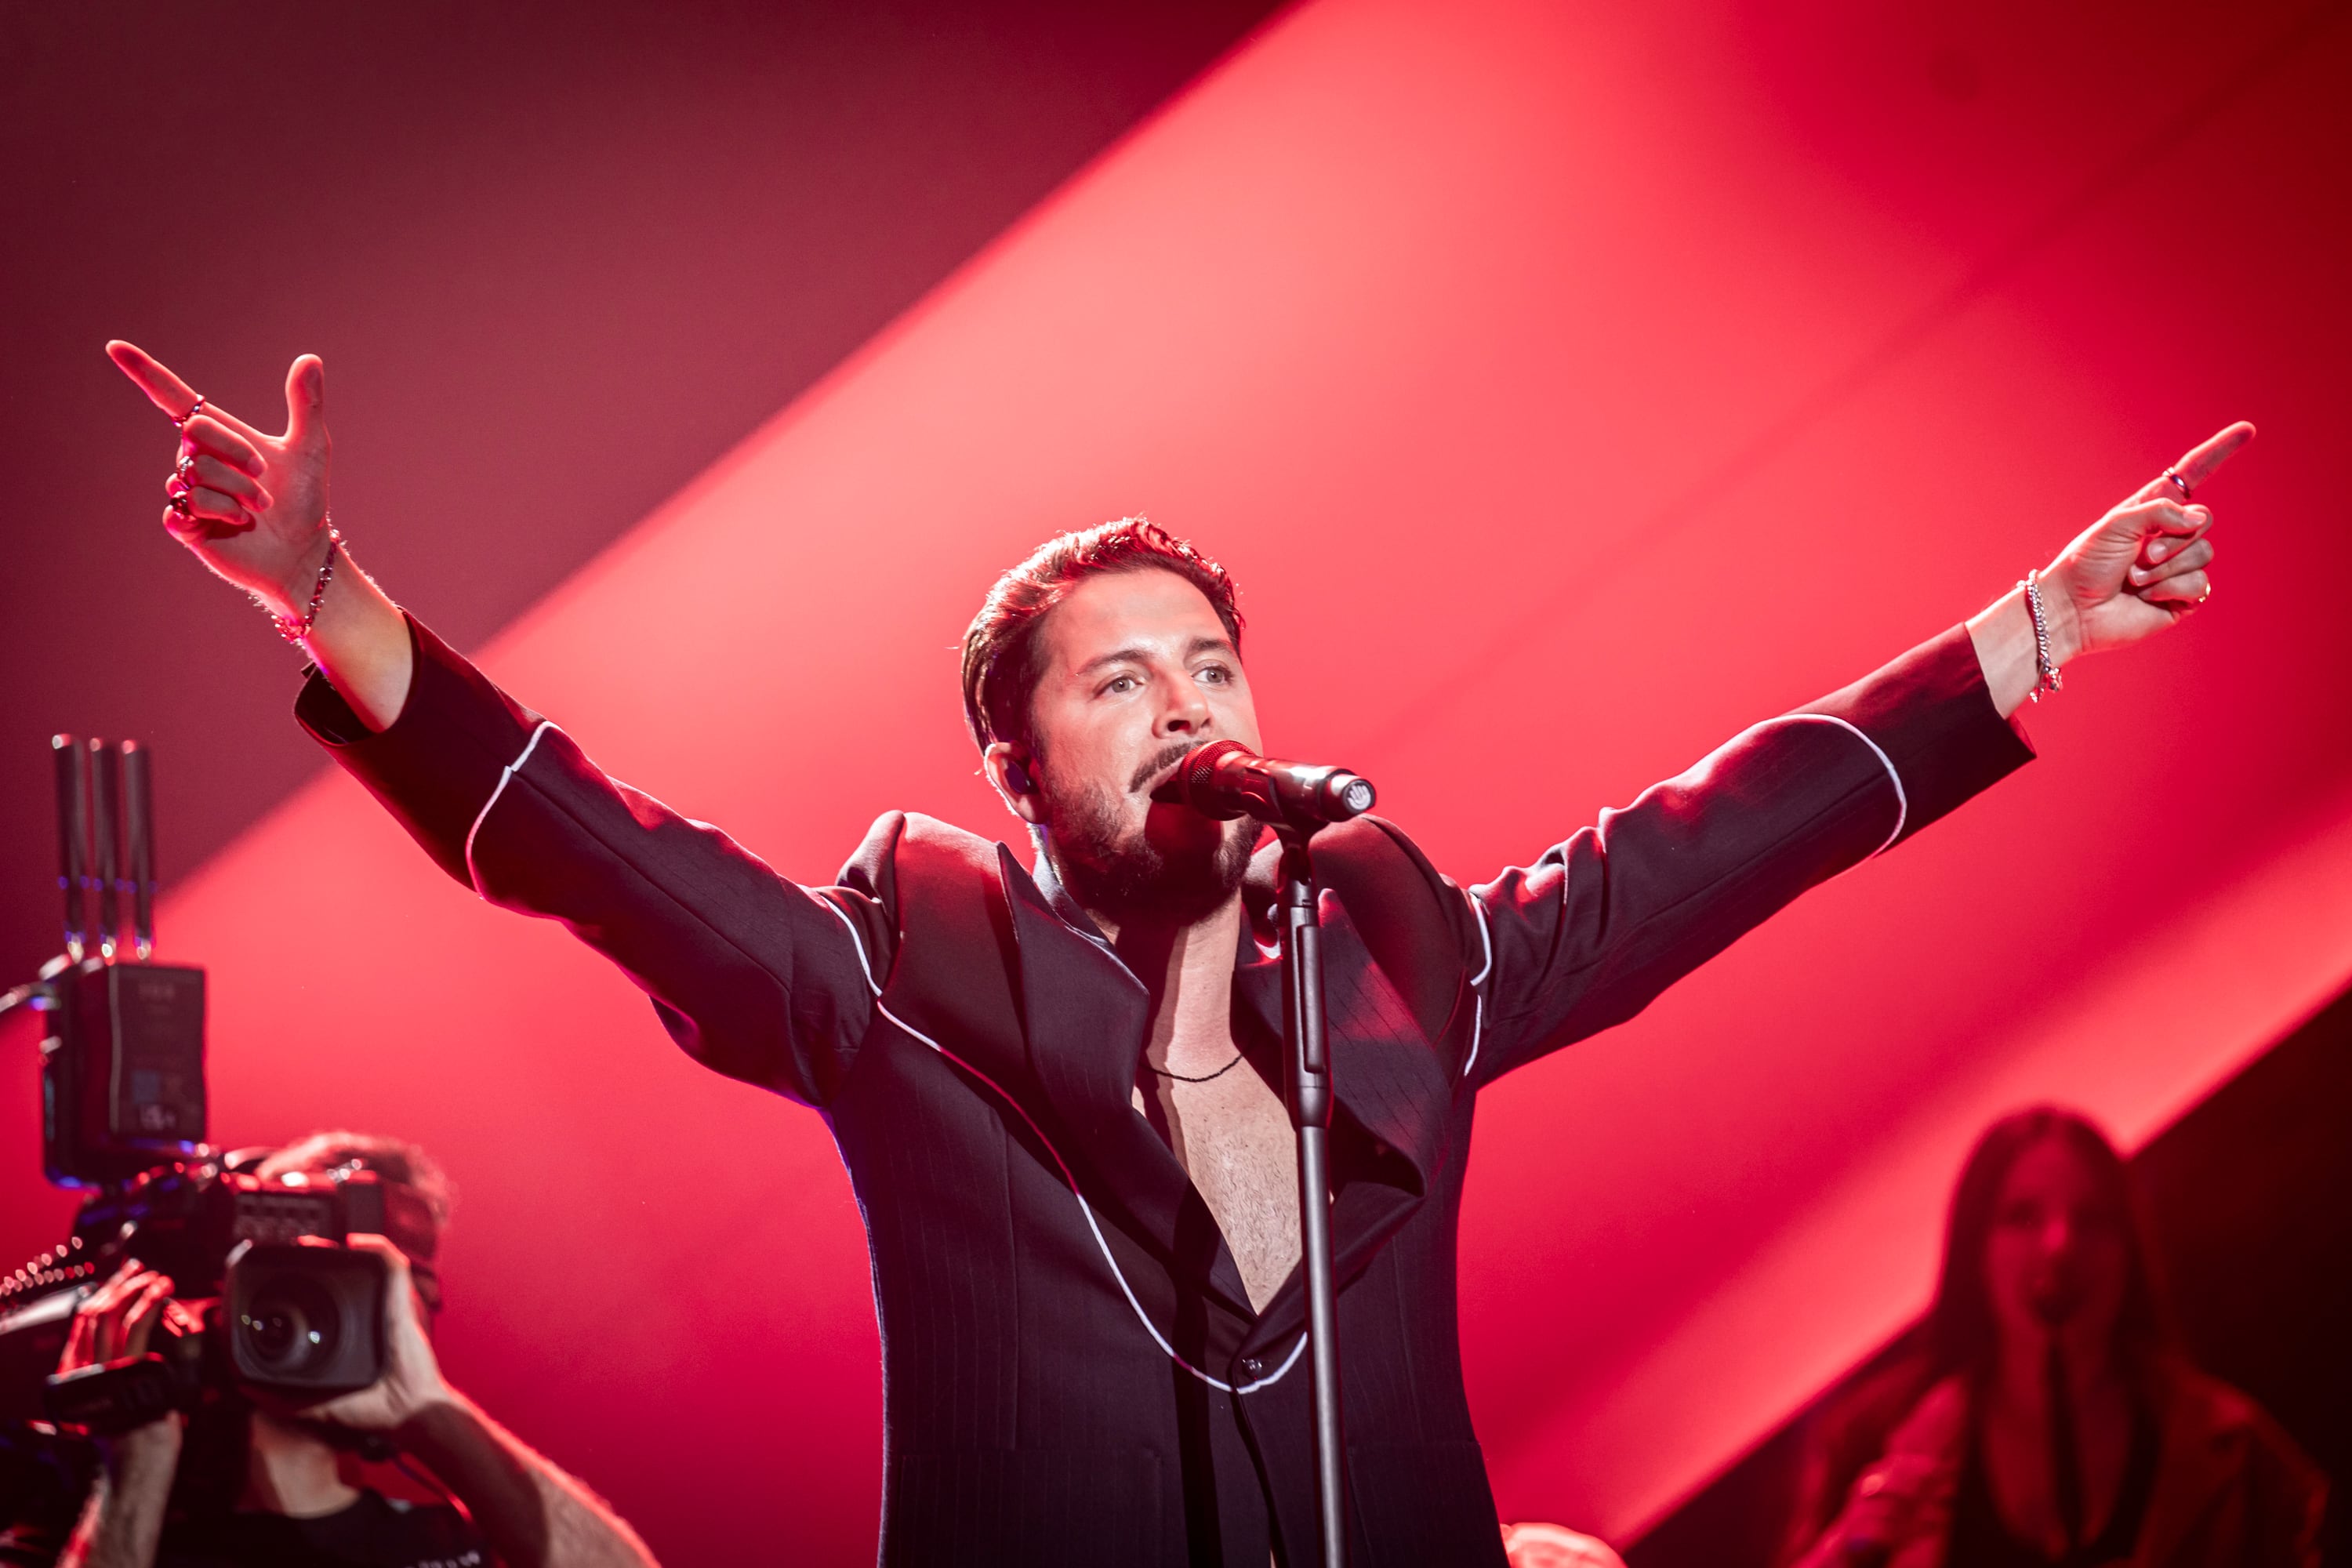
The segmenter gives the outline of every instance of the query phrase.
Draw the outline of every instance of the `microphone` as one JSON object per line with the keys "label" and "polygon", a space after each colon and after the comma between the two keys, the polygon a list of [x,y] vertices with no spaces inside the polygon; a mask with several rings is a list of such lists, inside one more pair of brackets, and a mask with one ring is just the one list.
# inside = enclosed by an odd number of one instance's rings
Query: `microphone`
{"label": "microphone", "polygon": [[1187,805],[1215,820],[1229,820],[1246,816],[1278,827],[1310,828],[1351,819],[1371,808],[1376,797],[1371,784],[1345,768],[1289,762],[1259,756],[1236,741],[1224,740],[1197,747],[1183,757],[1169,780],[1152,794],[1156,801]]}

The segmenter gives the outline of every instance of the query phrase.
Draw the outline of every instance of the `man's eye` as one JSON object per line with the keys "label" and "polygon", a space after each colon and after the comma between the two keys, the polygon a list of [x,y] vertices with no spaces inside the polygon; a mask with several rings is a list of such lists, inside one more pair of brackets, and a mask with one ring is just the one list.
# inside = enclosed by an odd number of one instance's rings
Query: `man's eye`
{"label": "man's eye", "polygon": [[1229,683],[1232,679],[1230,669],[1221,665],[1205,666],[1196,673],[1196,679],[1214,684]]}
{"label": "man's eye", "polygon": [[1122,694],[1136,688],[1138,684],[1136,678],[1130,675],[1122,675],[1113,679],[1106,684],[1102,689],[1107,694],[1116,693]]}

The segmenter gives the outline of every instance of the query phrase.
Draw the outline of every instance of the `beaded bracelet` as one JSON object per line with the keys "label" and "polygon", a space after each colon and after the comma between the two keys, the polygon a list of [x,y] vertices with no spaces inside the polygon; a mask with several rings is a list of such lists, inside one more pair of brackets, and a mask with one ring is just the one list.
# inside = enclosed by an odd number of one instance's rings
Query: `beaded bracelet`
{"label": "beaded bracelet", "polygon": [[327,531],[329,546],[305,613],[299,618],[273,614],[272,619],[282,637],[289,644],[299,644],[310,635],[333,574],[341,544],[341,534],[329,518]]}
{"label": "beaded bracelet", "polygon": [[2030,570],[2027,578],[2019,584],[2023,591],[2034,631],[2037,684],[2031,696],[2036,703],[2043,691],[2056,692],[2063,687],[2062,674],[2052,655],[2052,644],[2043,604],[2038,585],[2038,571]]}

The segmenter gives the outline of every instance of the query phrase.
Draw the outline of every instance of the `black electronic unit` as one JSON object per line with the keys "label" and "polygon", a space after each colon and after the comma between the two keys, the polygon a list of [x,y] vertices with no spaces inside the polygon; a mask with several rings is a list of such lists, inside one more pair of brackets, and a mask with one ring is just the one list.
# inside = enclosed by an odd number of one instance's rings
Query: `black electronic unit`
{"label": "black electronic unit", "polygon": [[[154,871],[149,754],[134,742],[117,746],[61,734],[53,738],[65,921],[65,954],[45,968],[31,1001],[47,1014],[50,1030],[42,1044],[44,1169],[51,1182],[70,1187],[121,1182],[159,1162],[194,1154],[207,1134],[204,1063],[205,978],[201,968],[152,963]],[[119,918],[125,894],[133,914],[135,962],[122,962]]]}
{"label": "black electronic unit", "polygon": [[163,1160],[190,1155],[204,1142],[207,1125],[205,1062],[205,973],[198,967],[115,962],[91,957],[50,979],[54,997],[47,1010],[50,1032],[41,1044],[44,1171],[52,1183],[71,1187],[97,1185],[127,1178]]}

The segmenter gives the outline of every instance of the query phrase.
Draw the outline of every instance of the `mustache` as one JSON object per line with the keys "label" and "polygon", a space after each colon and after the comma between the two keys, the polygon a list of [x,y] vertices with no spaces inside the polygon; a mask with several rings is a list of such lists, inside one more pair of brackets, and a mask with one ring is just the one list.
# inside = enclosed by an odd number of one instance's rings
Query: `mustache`
{"label": "mustache", "polygon": [[1164,748],[1152,758],[1139,768],[1132,777],[1129,787],[1129,794],[1139,792],[1160,773],[1175,763],[1202,742],[1175,742]]}

